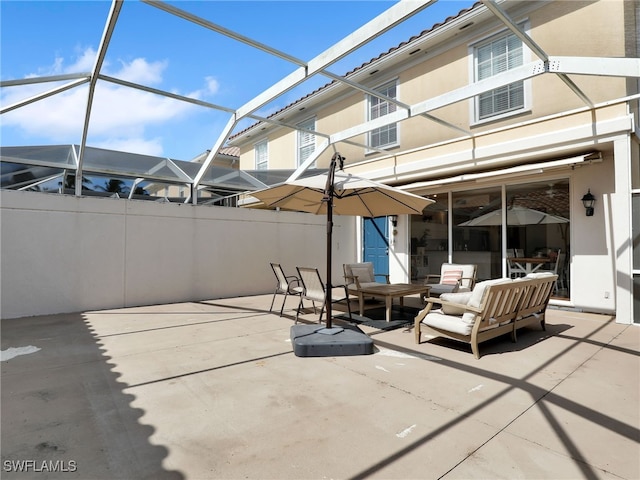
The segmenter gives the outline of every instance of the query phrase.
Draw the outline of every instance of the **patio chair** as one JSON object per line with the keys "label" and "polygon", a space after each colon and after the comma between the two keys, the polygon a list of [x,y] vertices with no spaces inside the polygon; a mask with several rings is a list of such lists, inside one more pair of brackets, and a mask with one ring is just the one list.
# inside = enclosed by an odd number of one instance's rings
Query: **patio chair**
{"label": "patio chair", "polygon": [[464,264],[442,263],[440,274],[430,274],[426,276],[425,284],[431,287],[428,296],[437,298],[443,293],[466,292],[472,291],[476,281],[477,264]]}
{"label": "patio chair", "polygon": [[[296,267],[302,284],[303,289],[297,311],[295,323],[297,323],[299,317],[300,311],[303,307],[303,299],[311,300],[314,310],[316,314],[316,308],[315,301],[320,302],[322,306],[318,323],[321,323],[323,314],[325,309],[326,297],[326,287],[322,280],[319,272],[317,268],[301,267]],[[346,301],[349,318],[352,319],[352,316],[349,301],[349,296],[345,285],[340,285],[332,287],[332,303]]]}
{"label": "patio chair", "polygon": [[[362,294],[360,290],[370,286],[384,284],[390,284],[389,274],[378,274],[374,273],[374,267],[372,262],[361,262],[359,263],[343,264],[344,276],[348,294],[357,296],[362,304],[363,301]],[[375,281],[380,277],[384,278],[384,282]]]}
{"label": "patio chair", "polygon": [[282,317],[287,295],[294,295],[301,296],[303,289],[300,283],[300,279],[295,276],[286,276],[280,264],[274,263],[270,263],[271,267],[277,279],[277,284],[273,296],[271,306],[269,311],[271,312],[275,301],[276,295],[283,293],[284,297],[280,313]]}

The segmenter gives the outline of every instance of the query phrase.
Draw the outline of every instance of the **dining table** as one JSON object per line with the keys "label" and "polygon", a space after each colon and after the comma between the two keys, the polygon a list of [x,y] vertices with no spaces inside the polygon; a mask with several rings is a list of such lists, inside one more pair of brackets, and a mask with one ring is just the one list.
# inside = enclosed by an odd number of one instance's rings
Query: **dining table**
{"label": "dining table", "polygon": [[519,271],[525,274],[533,273],[540,268],[546,263],[552,262],[549,257],[543,257],[535,256],[533,257],[511,257],[507,259],[511,262],[513,270]]}

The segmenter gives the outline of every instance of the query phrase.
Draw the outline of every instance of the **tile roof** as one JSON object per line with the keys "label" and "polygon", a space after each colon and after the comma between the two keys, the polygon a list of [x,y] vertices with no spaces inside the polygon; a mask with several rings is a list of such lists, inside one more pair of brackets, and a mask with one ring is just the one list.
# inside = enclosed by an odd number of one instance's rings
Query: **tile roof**
{"label": "tile roof", "polygon": [[[353,75],[370,64],[380,60],[406,45],[411,43],[423,37],[437,29],[469,12],[470,11],[483,5],[481,1],[477,1],[471,6],[460,11],[456,14],[448,17],[442,22],[436,23],[431,27],[422,31],[417,35],[411,37],[407,40],[395,46],[348,72],[343,77],[348,77]],[[268,116],[267,118],[272,118],[291,108],[304,100],[312,96],[338,82],[334,80],[291,103]],[[229,140],[235,139],[263,122],[257,122],[237,133],[230,136]]]}

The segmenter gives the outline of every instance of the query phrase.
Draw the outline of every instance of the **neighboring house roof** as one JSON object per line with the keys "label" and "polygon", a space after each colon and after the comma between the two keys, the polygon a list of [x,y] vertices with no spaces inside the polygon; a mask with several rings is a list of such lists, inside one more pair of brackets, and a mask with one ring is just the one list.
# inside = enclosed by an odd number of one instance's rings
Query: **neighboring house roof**
{"label": "neighboring house roof", "polygon": [[[225,157],[232,160],[238,160],[240,155],[240,148],[233,146],[227,146],[220,149],[217,155],[219,157]],[[211,150],[206,150],[201,153],[189,161],[196,163],[203,163],[209,154]]]}
{"label": "neighboring house roof", "polygon": [[238,157],[240,156],[240,148],[235,146],[226,146],[228,147],[223,147],[219,150],[218,154],[220,155],[224,155]]}
{"label": "neighboring house roof", "polygon": [[[350,77],[356,74],[364,68],[384,59],[397,50],[422,38],[443,26],[459,18],[469,12],[482,6],[483,2],[476,2],[470,7],[463,9],[456,14],[448,17],[442,22],[436,23],[431,27],[424,30],[419,34],[411,37],[407,40],[395,46],[346,73],[344,77]],[[305,100],[315,96],[338,82],[336,79],[304,96],[266,117],[270,119],[275,117],[290,109]],[[228,140],[232,140],[255,128],[263,123],[259,121],[240,131],[230,136]]]}

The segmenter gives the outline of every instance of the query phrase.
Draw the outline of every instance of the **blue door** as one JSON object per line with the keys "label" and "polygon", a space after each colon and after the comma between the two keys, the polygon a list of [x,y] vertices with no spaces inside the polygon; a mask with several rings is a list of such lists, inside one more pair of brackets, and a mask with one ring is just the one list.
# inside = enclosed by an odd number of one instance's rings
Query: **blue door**
{"label": "blue door", "polygon": [[372,262],[374,266],[374,272],[377,274],[389,274],[389,230],[387,217],[377,217],[375,218],[364,218],[364,224],[363,247],[363,261],[368,262]]}

